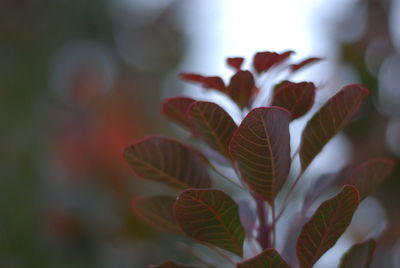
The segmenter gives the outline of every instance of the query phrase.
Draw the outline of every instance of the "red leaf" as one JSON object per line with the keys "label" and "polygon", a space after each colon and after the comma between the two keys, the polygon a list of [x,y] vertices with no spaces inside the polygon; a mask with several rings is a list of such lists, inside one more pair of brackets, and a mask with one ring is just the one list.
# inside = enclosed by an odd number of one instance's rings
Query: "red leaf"
{"label": "red leaf", "polygon": [[345,127],[356,114],[359,109],[363,99],[369,94],[368,90],[359,85],[348,85],[341,90],[328,101],[308,122],[303,132],[300,148],[300,159],[303,172],[328,142],[334,136]]}
{"label": "red leaf", "polygon": [[226,87],[223,81],[220,77],[216,76],[203,76],[198,74],[190,73],[183,73],[179,76],[184,80],[192,82],[199,83],[205,88],[208,89],[215,89],[224,93],[226,92]]}
{"label": "red leaf", "polygon": [[372,261],[372,258],[376,247],[376,243],[374,239],[370,239],[366,241],[365,242],[353,245],[345,254],[342,258],[341,261],[340,268],[369,268]]}
{"label": "red leaf", "polygon": [[162,104],[162,112],[171,120],[189,129],[191,129],[191,125],[188,119],[187,114],[188,109],[191,104],[195,102],[195,100],[187,97],[173,97],[175,98],[170,98],[165,100]]}
{"label": "red leaf", "polygon": [[176,263],[172,261],[168,260],[158,265],[150,265],[146,268],[199,268],[194,266],[189,266]]}
{"label": "red leaf", "polygon": [[258,73],[264,72],[268,70],[273,66],[280,63],[289,57],[293,52],[294,51],[288,51],[281,54],[275,53],[276,52],[271,52],[265,51],[267,52],[260,52],[256,53],[253,59],[253,65],[255,69]]}
{"label": "red leaf", "polygon": [[188,116],[196,132],[208,145],[229,159],[228,146],[232,136],[237,127],[233,120],[225,110],[216,104],[211,102],[205,102],[199,101],[193,103],[189,108],[188,112]]}
{"label": "red leaf", "polygon": [[338,195],[322,203],[308,222],[304,225],[297,242],[297,254],[301,268],[311,268],[325,252],[331,248],[345,231],[352,220],[353,215],[359,204],[359,198],[357,189],[350,185],[346,185]]}
{"label": "red leaf", "polygon": [[134,212],[143,220],[148,224],[153,227],[162,231],[172,232],[177,233],[181,233],[181,231],[177,225],[173,216],[173,206],[176,198],[169,196],[150,196],[146,197],[138,197],[133,199],[131,205]]}
{"label": "red leaf", "polygon": [[189,236],[198,241],[216,246],[224,249],[240,256],[243,255],[244,230],[240,222],[239,216],[238,205],[226,194],[220,190],[208,189],[189,189],[182,192],[178,197],[175,203],[174,210],[175,219],[183,231]]}
{"label": "red leaf", "polygon": [[242,57],[234,57],[230,58],[227,58],[227,64],[233,68],[238,71],[241,70],[241,67],[244,61],[244,58]]}
{"label": "red leaf", "polygon": [[124,153],[124,157],[131,167],[136,175],[142,178],[160,182],[183,189],[188,188],[209,188],[211,183],[205,163],[201,156],[193,149],[175,140],[159,136],[152,136],[135,143],[125,149]]}
{"label": "red leaf", "polygon": [[285,109],[278,107],[263,107],[254,109],[246,116],[234,134],[229,146],[229,150],[236,167],[240,173],[242,181],[246,183],[253,192],[257,193],[265,200],[272,204],[276,196],[284,184],[290,169],[290,140],[289,131],[290,115]]}
{"label": "red leaf", "polygon": [[316,88],[314,84],[309,82],[294,83],[290,82],[285,82],[274,91],[274,95],[272,103],[273,106],[279,106],[284,108],[291,112],[293,120],[302,116],[309,111],[312,106],[314,102],[315,92]]}
{"label": "red leaf", "polygon": [[290,268],[291,266],[287,263],[286,262],[275,249],[271,248],[264,251],[260,254],[254,257],[243,262],[237,264],[237,268]]}
{"label": "red leaf", "polygon": [[360,194],[360,199],[362,200],[375,192],[386,178],[391,174],[394,168],[394,161],[390,159],[386,158],[380,158],[371,160],[361,164],[354,169],[346,178],[345,183],[354,185],[359,190]]}
{"label": "red leaf", "polygon": [[290,68],[291,72],[294,72],[302,68],[307,65],[318,62],[319,61],[323,60],[322,58],[312,57],[304,60],[297,64],[294,64],[290,65]]}
{"label": "red leaf", "polygon": [[248,71],[239,71],[234,75],[233,75],[228,86],[228,94],[235,103],[242,109],[248,106],[251,95],[252,96],[254,85],[255,87],[255,82],[252,73]]}

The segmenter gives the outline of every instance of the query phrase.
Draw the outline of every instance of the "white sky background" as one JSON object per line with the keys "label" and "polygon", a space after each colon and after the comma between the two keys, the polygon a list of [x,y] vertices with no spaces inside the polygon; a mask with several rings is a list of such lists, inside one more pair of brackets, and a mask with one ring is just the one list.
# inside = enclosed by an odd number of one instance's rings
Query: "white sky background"
{"label": "white sky background", "polygon": [[[320,63],[311,68],[295,80],[302,79],[310,80],[319,85],[327,81],[332,75],[332,65],[336,60],[336,51],[334,45],[327,37],[332,34],[327,26],[329,21],[333,20],[345,12],[346,4],[352,3],[352,0],[337,0],[333,1],[319,0],[191,0],[184,3],[184,19],[187,23],[187,30],[190,40],[189,52],[185,62],[178,71],[191,72],[196,72],[206,75],[220,75],[227,81],[233,72],[226,67],[225,58],[235,56],[242,56],[246,58],[245,67],[249,64],[255,52],[262,51],[272,51],[281,52],[292,49],[298,53],[293,57],[298,60],[312,56],[318,56],[326,59],[325,63]],[[317,159],[313,166],[328,173],[340,168],[348,162],[350,152],[346,149],[346,139],[340,135],[324,150],[324,157]],[[350,242],[342,239],[336,248],[322,258],[316,266],[326,268],[337,267],[342,252],[350,246]],[[211,99],[217,102],[229,110],[229,106],[216,94],[205,96],[198,86],[188,86],[186,94],[194,95],[199,99]],[[298,142],[300,136],[301,126],[305,124],[305,120],[291,129]],[[331,164],[334,159],[335,166]]]}

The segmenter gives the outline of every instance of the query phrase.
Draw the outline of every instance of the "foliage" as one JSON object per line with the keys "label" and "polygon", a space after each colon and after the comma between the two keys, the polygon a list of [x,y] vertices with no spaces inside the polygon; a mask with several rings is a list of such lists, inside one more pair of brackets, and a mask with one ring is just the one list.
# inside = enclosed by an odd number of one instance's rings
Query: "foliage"
{"label": "foliage", "polygon": [[[299,148],[291,155],[289,126],[292,122],[308,113],[314,105],[317,88],[312,82],[293,82],[285,79],[268,88],[262,83],[268,75],[286,72],[288,79],[295,72],[312,63],[318,62],[320,58],[310,58],[297,63],[289,63],[292,51],[282,53],[266,52],[255,53],[250,70],[242,70],[243,57],[228,58],[227,64],[235,71],[227,85],[220,77],[186,73],[180,77],[187,81],[200,84],[205,90],[215,90],[229,98],[242,118],[238,127],[229,113],[215,103],[199,101],[186,97],[168,98],[162,105],[162,110],[167,117],[188,130],[193,138],[205,142],[207,149],[203,146],[200,150],[172,139],[160,136],[153,136],[134,143],[125,149],[124,156],[137,177],[155,181],[183,190],[176,196],[157,196],[138,198],[133,201],[133,209],[144,221],[157,228],[183,234],[211,248],[224,257],[228,265],[240,267],[294,267],[298,264],[302,268],[310,268],[331,248],[347,229],[360,202],[374,191],[393,170],[393,162],[389,159],[379,158],[362,163],[344,174],[322,176],[304,197],[304,203],[300,214],[292,215],[293,222],[305,222],[296,243],[297,261],[285,260],[276,248],[279,220],[287,207],[291,205],[292,195],[308,167],[329,141],[339,132],[345,128],[356,115],[369,91],[360,85],[349,85],[342,88],[315,112],[304,128]],[[356,245],[343,257],[341,267],[367,267],[371,260],[375,241],[369,240],[364,244]],[[255,206],[240,206],[223,190],[212,188],[210,169],[236,186],[249,197],[249,203],[253,198]],[[331,185],[343,185],[339,193],[322,203],[306,221],[309,210],[317,205],[320,197]],[[302,167],[289,186],[288,180],[292,162],[298,156]],[[262,249],[254,248],[250,254],[244,254],[244,243],[255,243]],[[155,267],[186,267],[168,261]],[[237,178],[221,172],[220,167],[232,169]],[[253,217],[245,219],[240,215],[255,215],[257,219],[255,224]],[[256,103],[262,103],[262,107],[256,107]],[[264,100],[265,93],[271,97]],[[213,265],[204,261],[208,267]]]}

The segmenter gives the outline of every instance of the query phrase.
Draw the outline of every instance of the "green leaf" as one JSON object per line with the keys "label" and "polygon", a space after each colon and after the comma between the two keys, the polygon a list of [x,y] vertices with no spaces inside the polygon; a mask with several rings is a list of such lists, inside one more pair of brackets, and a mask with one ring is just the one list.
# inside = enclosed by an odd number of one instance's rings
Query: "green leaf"
{"label": "green leaf", "polygon": [[275,90],[273,98],[272,105],[282,107],[288,110],[291,114],[293,120],[302,116],[309,111],[313,104],[315,95],[316,88],[314,84],[310,82],[292,83],[294,82],[285,82]]}
{"label": "green leaf", "polygon": [[162,104],[162,112],[172,121],[188,129],[191,129],[191,125],[188,119],[187,114],[188,109],[191,104],[195,102],[195,100],[187,97],[173,97],[175,98],[170,98],[165,100]]}
{"label": "green leaf", "polygon": [[150,196],[148,197],[137,197],[132,200],[132,208],[135,213],[143,220],[148,224],[153,227],[162,231],[172,232],[177,233],[181,233],[181,231],[177,225],[174,218],[173,213],[173,206],[176,198],[169,196]]}
{"label": "green leaf", "polygon": [[354,169],[347,177],[344,183],[354,185],[358,190],[360,194],[360,200],[364,199],[375,192],[386,178],[392,173],[394,166],[394,161],[390,159],[386,158],[380,158],[371,160],[361,164]]}
{"label": "green leaf", "polygon": [[345,254],[342,258],[341,261],[340,268],[369,268],[372,261],[373,254],[375,250],[376,246],[376,244],[375,240],[371,239],[370,239],[366,241],[358,244],[353,245]]}
{"label": "green leaf", "polygon": [[146,268],[199,268],[194,266],[189,266],[176,263],[172,261],[168,260],[158,265],[150,265]]}
{"label": "green leaf", "polygon": [[193,103],[190,107],[188,111],[188,116],[194,128],[196,133],[211,147],[229,159],[228,146],[232,136],[237,127],[233,120],[225,110],[216,104],[211,102],[205,102],[199,101]]}
{"label": "green leaf", "polygon": [[345,231],[352,220],[353,215],[359,204],[359,198],[357,189],[350,185],[346,185],[338,195],[322,203],[308,222],[304,225],[297,242],[296,249],[301,268],[311,268],[324,253],[331,248]]}
{"label": "green leaf", "polygon": [[264,251],[260,254],[252,258],[241,263],[237,263],[237,268],[290,268],[290,265],[286,263],[275,249],[270,248]]}
{"label": "green leaf", "polygon": [[174,210],[175,219],[183,231],[190,237],[200,242],[216,246],[241,256],[243,255],[244,230],[240,222],[238,205],[226,194],[220,190],[208,189],[189,189],[182,192],[178,197],[175,203]]}
{"label": "green leaf", "polygon": [[246,183],[253,192],[257,193],[265,200],[272,204],[276,196],[286,181],[290,167],[290,140],[289,131],[290,115],[285,109],[278,107],[263,107],[254,109],[247,115],[235,132],[230,144],[229,149],[235,165],[239,172],[242,180]]}
{"label": "green leaf", "polygon": [[359,85],[348,85],[341,90],[328,101],[312,118],[307,124],[303,132],[300,148],[300,157],[302,170],[304,171],[333,136],[346,127],[346,126],[358,111],[363,99],[369,94],[368,90]]}
{"label": "green leaf", "polygon": [[252,73],[249,71],[243,71],[239,70],[235,75],[233,75],[227,88],[228,94],[235,103],[242,109],[248,106],[250,98],[251,98],[255,84],[255,82]]}
{"label": "green leaf", "polygon": [[124,154],[124,158],[130,165],[136,175],[142,178],[164,183],[168,185],[183,189],[190,188],[209,188],[211,183],[204,160],[195,150],[175,140],[159,136],[151,136],[133,144],[125,149]]}

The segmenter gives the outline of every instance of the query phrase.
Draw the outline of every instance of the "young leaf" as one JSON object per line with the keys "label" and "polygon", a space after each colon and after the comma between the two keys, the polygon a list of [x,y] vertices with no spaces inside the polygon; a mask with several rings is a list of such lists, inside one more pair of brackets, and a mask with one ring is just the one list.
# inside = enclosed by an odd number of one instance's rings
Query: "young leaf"
{"label": "young leaf", "polygon": [[290,65],[290,68],[291,72],[294,72],[302,68],[307,65],[314,63],[315,63],[322,60],[322,58],[312,57],[304,60],[297,64],[294,64]]}
{"label": "young leaf", "polygon": [[191,104],[195,102],[195,100],[187,97],[173,97],[175,98],[170,98],[165,100],[162,104],[162,112],[171,120],[189,129],[191,129],[191,125],[188,119],[187,114],[188,109]]}
{"label": "young leaf", "polygon": [[342,258],[341,261],[340,268],[369,268],[370,264],[371,264],[374,251],[376,247],[376,243],[374,239],[370,239],[366,241],[358,244],[353,245],[345,254]]}
{"label": "young leaf", "polygon": [[228,94],[234,102],[235,101],[241,109],[245,108],[249,103],[250,97],[252,96],[253,90],[255,83],[252,73],[248,71],[239,71],[234,75],[233,75],[227,88]]}
{"label": "young leaf", "polygon": [[288,51],[281,54],[275,53],[276,52],[271,52],[265,51],[267,52],[260,52],[256,53],[253,59],[253,66],[255,70],[259,73],[264,72],[268,70],[273,66],[280,63],[289,57],[293,52],[294,51]]}
{"label": "young leaf", "polygon": [[329,249],[333,246],[342,234],[343,234],[350,223],[353,215],[359,204],[359,198],[357,188],[346,184],[338,195],[322,203],[308,222],[303,227],[297,242],[297,254],[301,268],[311,268],[320,257]]}
{"label": "young leaf", "polygon": [[253,191],[258,194],[265,200],[272,204],[277,194],[285,182],[290,168],[290,142],[289,131],[290,115],[285,109],[278,107],[266,107],[254,109],[247,115],[235,132],[229,146],[229,150],[236,167],[240,173],[242,179],[249,187]]}
{"label": "young leaf", "polygon": [[323,148],[327,144],[329,140],[345,127],[358,111],[362,101],[369,93],[368,90],[359,85],[348,85],[341,90],[328,101],[312,118],[307,124],[303,132],[300,148],[300,157],[302,170],[304,171],[316,156]]}
{"label": "young leaf", "polygon": [[229,159],[230,157],[228,153],[228,146],[232,136],[237,127],[233,120],[227,112],[222,108],[216,104],[211,102],[205,102],[199,101],[193,103],[189,108],[188,112],[188,116],[196,132],[208,145],[225,156]]}
{"label": "young leaf", "polygon": [[216,76],[203,76],[198,74],[190,73],[183,73],[179,76],[184,80],[192,82],[199,83],[205,88],[208,89],[215,89],[224,93],[226,93],[226,87],[223,81],[220,77]]}
{"label": "young leaf", "polygon": [[190,237],[194,238],[195,240],[216,246],[241,256],[243,255],[244,230],[240,222],[239,216],[238,205],[226,194],[220,190],[208,189],[189,189],[183,191],[178,197],[174,206],[174,213],[176,221],[183,231]]}
{"label": "young leaf", "polygon": [[264,251],[260,254],[250,259],[243,262],[237,264],[237,268],[290,268],[290,265],[286,263],[283,259],[275,249],[270,248]]}
{"label": "young leaf", "polygon": [[379,158],[377,159],[371,160],[361,164],[354,169],[347,177],[345,183],[354,185],[358,190],[360,194],[360,200],[364,199],[375,192],[379,187],[384,180],[392,173],[394,166],[394,161],[390,159],[386,158]]}
{"label": "young leaf", "polygon": [[146,268],[199,268],[194,266],[189,266],[176,263],[172,261],[168,260],[158,265],[150,265]]}
{"label": "young leaf", "polygon": [[227,58],[227,64],[233,68],[237,71],[241,70],[241,67],[244,61],[244,58],[242,57],[234,57],[230,58]]}
{"label": "young leaf", "polygon": [[181,232],[174,219],[172,210],[175,201],[175,197],[165,196],[150,196],[148,197],[137,197],[132,200],[132,208],[135,213],[148,224],[153,227],[162,231],[172,232],[177,233],[181,233]]}
{"label": "young leaf", "polygon": [[160,182],[183,189],[188,188],[206,188],[210,187],[211,182],[204,162],[201,156],[193,149],[175,140],[159,136],[152,136],[133,144],[125,149],[124,154],[124,158],[130,165],[136,175],[142,178]]}
{"label": "young leaf", "polygon": [[302,116],[311,108],[314,102],[315,92],[316,88],[314,84],[309,82],[305,82],[297,83],[287,82],[282,85],[275,90],[272,103],[273,106],[279,106],[284,108],[291,112],[293,120]]}

